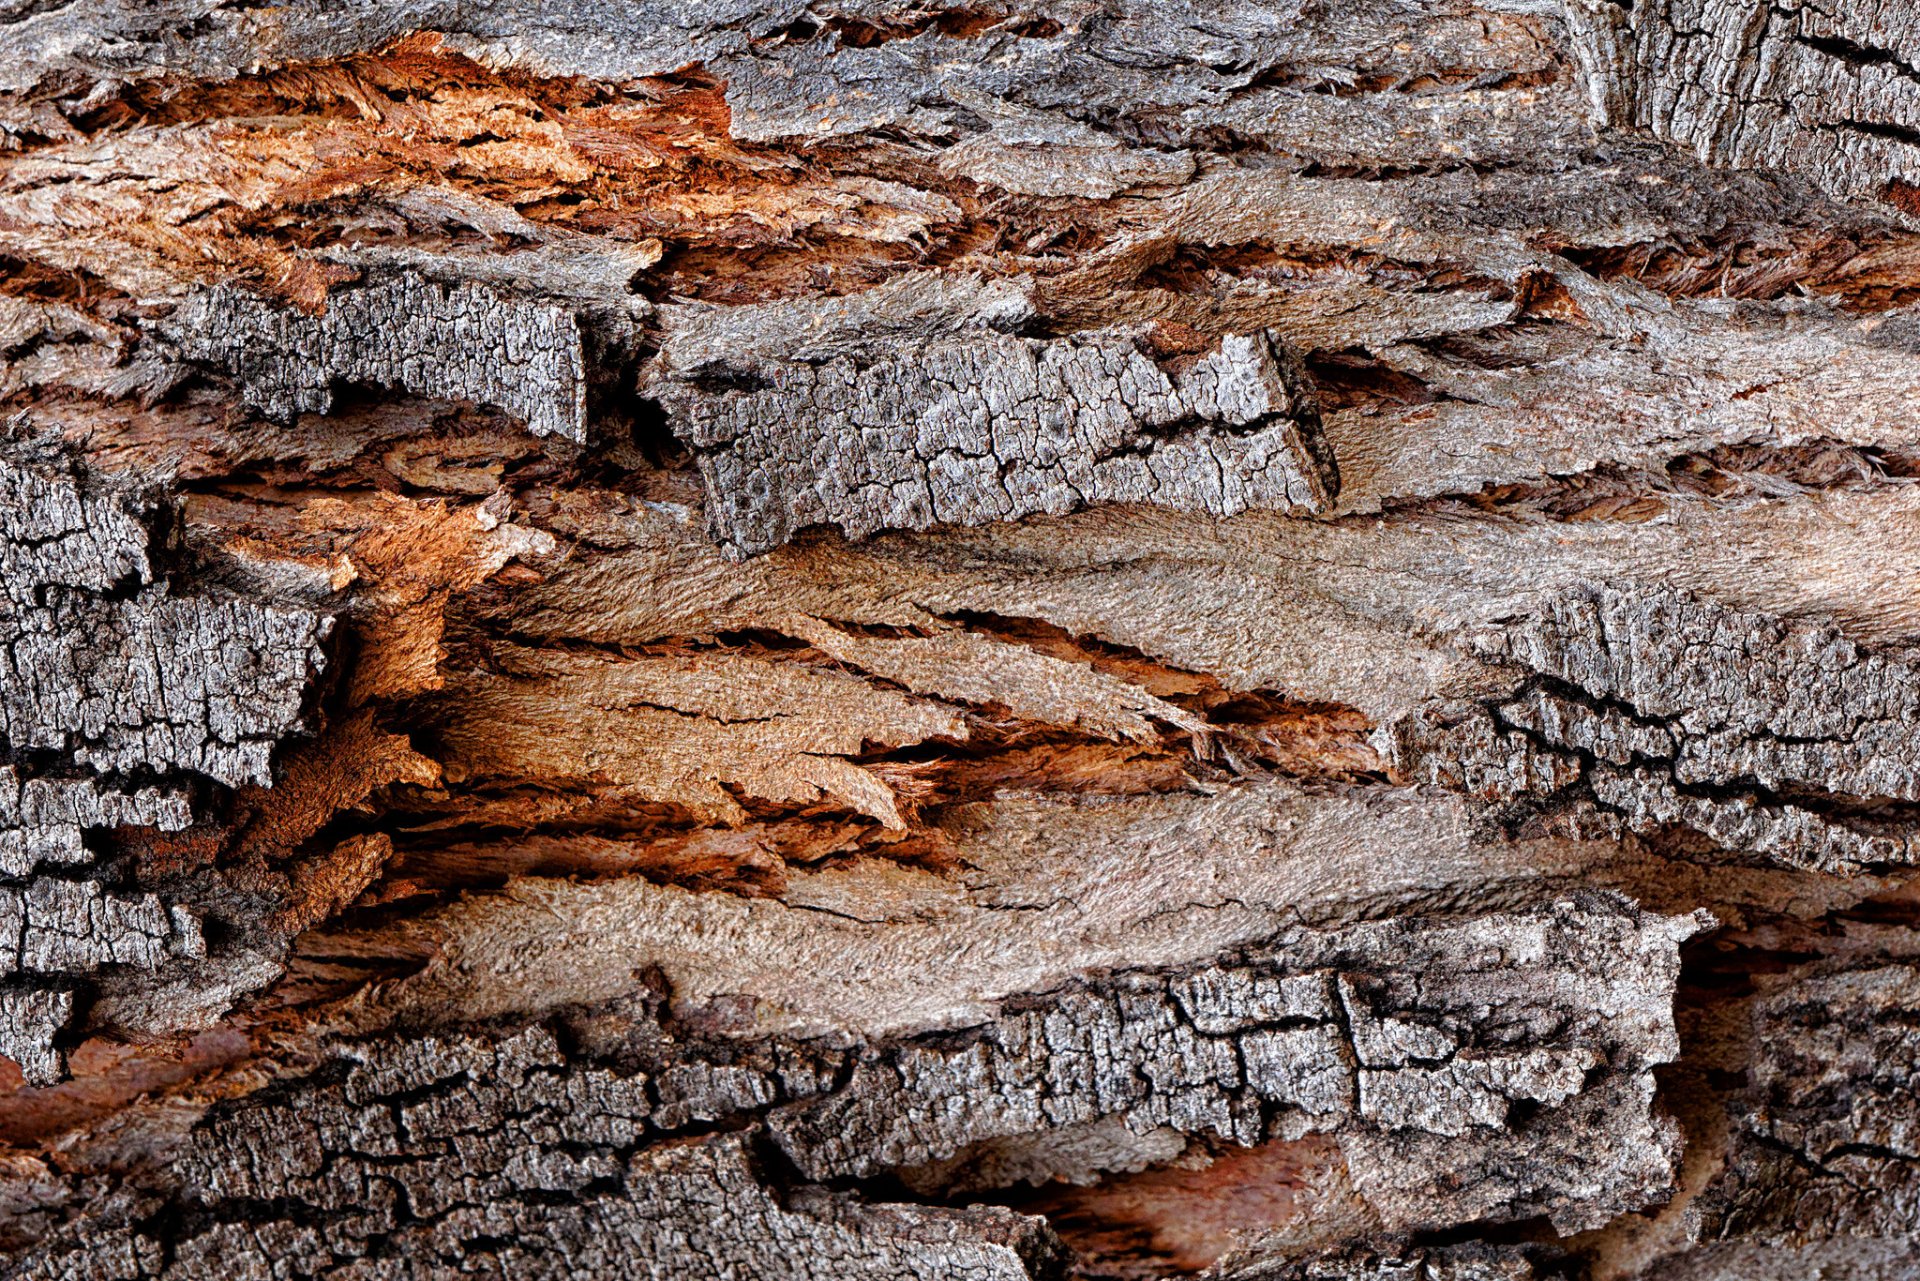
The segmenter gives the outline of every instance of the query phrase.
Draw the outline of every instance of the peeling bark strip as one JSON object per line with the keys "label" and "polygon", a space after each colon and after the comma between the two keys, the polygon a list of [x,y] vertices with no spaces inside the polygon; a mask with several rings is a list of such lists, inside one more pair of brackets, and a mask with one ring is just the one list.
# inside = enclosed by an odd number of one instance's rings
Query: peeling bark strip
{"label": "peeling bark strip", "polygon": [[1606,588],[1584,588],[1553,598],[1533,617],[1469,638],[1479,654],[1531,674],[1510,699],[1489,707],[1427,712],[1398,726],[1399,759],[1415,776],[1494,801],[1580,796],[1644,835],[1677,826],[1695,830],[1731,854],[1838,872],[1911,863],[1920,858],[1910,805],[1920,800],[1920,672],[1896,657],[1864,651],[1830,627],[1795,626],[1763,615],[1722,609],[1669,591],[1629,594]]}
{"label": "peeling bark strip", "polygon": [[908,1278],[925,1281],[1902,1281],[1920,1274],[1913,1027],[1920,998],[1920,427],[1920,19],[1897,0],[727,0],[363,0],[44,0],[0,7],[0,1189],[0,1278]]}
{"label": "peeling bark strip", "polygon": [[174,596],[150,544],[170,513],[156,492],[86,472],[58,447],[9,442],[0,452],[0,746],[19,764],[0,766],[0,995],[0,1048],[35,1084],[52,1084],[66,1072],[61,1039],[76,1008],[72,987],[118,971],[153,973],[208,956],[197,913],[149,893],[117,893],[99,880],[91,841],[105,828],[181,831],[192,819],[187,793],[177,787],[122,788],[97,776],[193,772],[229,784],[269,783],[269,756],[278,739],[299,727],[308,681],[323,665],[328,616],[238,599]]}
{"label": "peeling bark strip", "polygon": [[1224,517],[1255,507],[1325,511],[1338,493],[1337,472],[1295,362],[1270,334],[1224,335],[1208,350],[1161,366],[1149,357],[1150,332],[1106,331],[1040,341],[995,333],[975,319],[949,336],[941,319],[968,301],[986,301],[1013,321],[1023,308],[1012,298],[956,299],[921,291],[882,290],[854,307],[783,304],[704,311],[682,321],[669,313],[658,395],[701,466],[715,537],[736,554],[764,553],[810,525],[833,524],[855,538],[885,529],[926,529],[937,523],[975,525],[1043,512],[1058,516],[1094,503],[1137,502]]}
{"label": "peeling bark strip", "polygon": [[[1169,977],[1133,975],[1003,1018],[951,1048],[908,1045],[861,1057],[844,1087],[820,1104],[796,1104],[775,1114],[772,1133],[803,1174],[818,1180],[900,1173],[912,1184],[951,1182],[959,1172],[997,1167],[1033,1178],[1100,1171],[1051,1168],[1044,1136],[1118,1117],[1129,1134],[1209,1135],[1243,1145],[1323,1131],[1341,1133],[1355,1185],[1395,1227],[1547,1213],[1563,1231],[1593,1226],[1658,1194],[1667,1180],[1669,1137],[1647,1109],[1651,1067],[1677,1052],[1667,1012],[1679,944],[1699,923],[1570,902],[1534,918],[1493,918],[1452,926],[1409,920],[1250,948],[1246,961]],[[1562,1185],[1579,1144],[1577,1197]],[[1483,1040],[1474,1022],[1502,1027],[1499,1037]]]}
{"label": "peeling bark strip", "polygon": [[[538,1274],[667,1275],[1053,1277],[1060,1255],[1042,1223],[1003,1211],[878,1204],[821,1187],[893,1173],[926,1190],[1099,1173],[1102,1156],[1207,1135],[1242,1145],[1319,1130],[1340,1131],[1357,1188],[1395,1228],[1548,1212],[1563,1229],[1596,1224],[1657,1194],[1668,1180],[1673,1136],[1649,1111],[1652,1067],[1676,1052],[1669,1006],[1680,941],[1700,924],[1602,901],[1456,923],[1405,920],[1293,935],[1234,959],[1169,974],[1127,973],[1047,996],[961,1037],[907,1038],[850,1050],[825,1040],[675,1045],[646,1023],[613,1015],[629,1042],[616,1063],[572,1058],[541,1028],[504,1038],[385,1040],[343,1047],[328,1067],[259,1099],[211,1110],[172,1164],[165,1211],[142,1220],[195,1225],[168,1237],[132,1227],[105,1256],[152,1260],[100,1276],[194,1276],[211,1260],[298,1258],[304,1275],[331,1276],[402,1259],[465,1267],[493,1254],[507,1224],[514,1265]],[[72,1262],[54,1246],[17,1276],[62,1276]],[[1113,1118],[1110,1134],[1077,1149],[1050,1141]],[[717,1121],[728,1129],[705,1138],[677,1137]],[[1076,1149],[1089,1169],[1056,1164]]]}
{"label": "peeling bark strip", "polygon": [[277,418],[331,411],[336,384],[357,383],[500,407],[523,421],[532,433],[585,441],[588,374],[580,320],[564,308],[512,300],[478,284],[444,286],[409,272],[386,284],[332,291],[320,317],[268,303],[239,288],[223,286],[191,300],[173,317],[172,326],[188,357],[217,363],[239,378],[245,403]]}

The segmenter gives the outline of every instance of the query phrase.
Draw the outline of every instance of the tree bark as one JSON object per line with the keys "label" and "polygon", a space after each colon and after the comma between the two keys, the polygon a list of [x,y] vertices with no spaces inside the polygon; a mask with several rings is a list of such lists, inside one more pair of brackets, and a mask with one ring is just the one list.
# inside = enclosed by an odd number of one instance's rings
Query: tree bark
{"label": "tree bark", "polygon": [[1920,15],[1896,0],[1172,0],[369,3],[57,0],[0,5],[0,1227],[0,1276],[24,1279],[526,1277],[1588,1281],[1920,1276],[1920,417]]}

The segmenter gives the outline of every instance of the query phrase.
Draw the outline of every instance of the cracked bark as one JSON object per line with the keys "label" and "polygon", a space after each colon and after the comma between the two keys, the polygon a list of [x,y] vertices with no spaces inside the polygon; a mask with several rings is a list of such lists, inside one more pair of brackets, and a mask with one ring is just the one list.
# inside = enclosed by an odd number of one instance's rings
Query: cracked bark
{"label": "cracked bark", "polygon": [[0,1276],[54,1278],[509,1276],[1480,1281],[1905,1277],[1920,1268],[1915,1012],[1920,1006],[1920,697],[1917,682],[1920,30],[1901,4],[1552,0],[738,2],[284,5],[67,0],[0,11],[0,1056]]}

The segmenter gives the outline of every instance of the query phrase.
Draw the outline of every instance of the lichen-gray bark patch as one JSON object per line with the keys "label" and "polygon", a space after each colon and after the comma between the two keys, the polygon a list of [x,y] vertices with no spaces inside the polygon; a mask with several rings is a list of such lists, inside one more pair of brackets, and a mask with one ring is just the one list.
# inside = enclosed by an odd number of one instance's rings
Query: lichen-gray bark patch
{"label": "lichen-gray bark patch", "polygon": [[650,1264],[662,1275],[694,1275],[713,1270],[766,1278],[873,1279],[913,1276],[973,1281],[1024,1281],[1056,1275],[1062,1255],[1043,1223],[997,1207],[952,1208],[870,1203],[812,1188],[799,1189],[784,1208],[753,1175],[741,1136],[726,1136],[653,1150],[636,1159],[627,1174],[636,1216],[653,1226]]}
{"label": "lichen-gray bark patch", "polygon": [[19,445],[0,450],[0,593],[17,602],[32,602],[41,588],[60,586],[100,592],[124,581],[144,583],[153,577],[148,555],[152,499],[128,484],[87,483],[76,473],[72,461],[49,448]]}
{"label": "lichen-gray bark patch", "polygon": [[1585,587],[1556,596],[1524,620],[1475,632],[1468,645],[1483,657],[1523,673],[1524,687],[1503,698],[1428,710],[1396,728],[1398,759],[1413,776],[1498,803],[1581,794],[1633,830],[1649,834],[1671,827],[1693,828],[1735,855],[1830,871],[1914,863],[1920,855],[1906,807],[1920,800],[1920,672],[1899,655],[1862,649],[1829,625],[1808,625],[1710,604],[1668,589]]}
{"label": "lichen-gray bark patch", "polygon": [[0,886],[0,943],[11,940],[11,958],[0,954],[0,976],[22,973],[61,977],[88,974],[110,965],[155,970],[168,955],[200,955],[205,951],[197,922],[188,914],[168,909],[152,894],[124,897],[105,890],[98,882],[39,877],[19,889]]}
{"label": "lichen-gray bark patch", "polygon": [[150,544],[163,510],[150,494],[127,482],[83,473],[48,445],[9,444],[0,450],[0,726],[0,740],[10,752],[61,752],[75,765],[99,772],[190,770],[228,784],[269,782],[273,743],[298,727],[308,684],[323,667],[331,619],[321,612],[277,607],[243,598],[177,595],[157,578]]}
{"label": "lichen-gray bark patch", "polygon": [[1902,0],[1809,0],[1805,3],[1758,6],[1742,0],[1645,0],[1627,7],[1596,0],[1568,0],[1576,49],[1596,109],[1611,123],[1637,125],[1692,149],[1706,163],[1728,167],[1768,167],[1800,173],[1842,196],[1883,196],[1894,180],[1920,180],[1920,14]]}
{"label": "lichen-gray bark patch", "polygon": [[76,1005],[73,992],[104,974],[150,973],[207,955],[196,913],[119,882],[111,869],[96,868],[88,834],[126,826],[178,831],[192,820],[187,791],[175,785],[130,786],[109,776],[170,776],[190,771],[229,785],[271,782],[271,754],[277,741],[300,726],[309,681],[323,666],[329,615],[236,597],[176,595],[155,539],[170,514],[149,486],[92,473],[51,444],[11,441],[0,444],[0,761],[0,852],[0,975],[8,978],[4,1052],[18,1061],[30,1082],[48,1084],[65,1070],[58,1041]]}
{"label": "lichen-gray bark patch", "polygon": [[1105,330],[1056,339],[1024,339],[977,324],[907,333],[885,349],[869,344],[855,353],[816,339],[817,360],[794,359],[783,349],[758,357],[740,340],[765,319],[775,325],[807,304],[771,304],[669,330],[654,386],[680,438],[693,449],[709,493],[708,519],[714,536],[732,553],[746,556],[776,547],[811,525],[834,525],[855,538],[886,529],[925,529],[937,524],[975,525],[1108,503],[1147,503],[1224,517],[1255,507],[1324,511],[1338,491],[1337,469],[1319,434],[1319,417],[1288,352],[1269,334],[1227,335],[1205,354],[1166,366],[1148,357],[1135,333]]}
{"label": "lichen-gray bark patch", "polygon": [[786,1181],[763,1167],[753,1127],[691,1139],[664,1138],[651,1119],[656,1105],[648,1073],[573,1063],[544,1029],[497,1039],[452,1037],[376,1042],[352,1048],[323,1075],[277,1100],[242,1101],[203,1120],[174,1168],[173,1216],[117,1231],[98,1229],[44,1248],[9,1276],[159,1277],[185,1281],[254,1266],[313,1278],[382,1275],[389,1261],[404,1258],[411,1274],[480,1270],[518,1276],[625,1277],[733,1276],[808,1281],[913,1277],[944,1281],[1035,1281],[1058,1276],[1061,1252],[1043,1222],[996,1207],[951,1208],[886,1204]]}
{"label": "lichen-gray bark patch", "polygon": [[[1110,1119],[1172,1152],[1183,1134],[1247,1143],[1314,1129],[1339,1136],[1356,1185],[1394,1232],[1546,1212],[1566,1231],[1647,1203],[1671,1179],[1672,1132],[1653,1112],[1651,1070],[1677,1050],[1670,1010],[1680,941],[1699,927],[1697,918],[1652,916],[1603,896],[1522,913],[1454,921],[1405,918],[1325,931],[1294,930],[1269,945],[1166,972],[1130,971],[1032,997],[983,1028],[882,1041],[742,1039],[665,1030],[653,1006],[637,1001],[568,1015],[568,1050],[550,1030],[387,1036],[337,1045],[315,1071],[209,1110],[155,1174],[160,1213],[146,1216],[181,1278],[200,1276],[212,1261],[295,1251],[302,1275],[327,1276],[397,1254],[434,1263],[485,1256],[503,1236],[528,1258],[581,1275],[706,1274],[688,1260],[718,1259],[753,1277],[1051,1277],[1056,1248],[1038,1223],[1003,1211],[882,1205],[824,1188],[828,1182],[927,1172],[914,1163],[960,1155],[986,1140],[1064,1141],[1055,1156],[1126,1149],[1115,1137],[1087,1145],[1088,1122]],[[1003,1143],[1000,1170],[1082,1175],[1070,1162],[1023,1161]],[[967,1184],[964,1158],[925,1190]],[[61,1276],[55,1246],[25,1276]]]}
{"label": "lichen-gray bark patch", "polygon": [[1322,1251],[1302,1257],[1234,1259],[1219,1270],[1225,1281],[1530,1281],[1537,1274],[1520,1248],[1469,1243],[1461,1246],[1354,1248]]}
{"label": "lichen-gray bark patch", "polygon": [[64,1077],[65,1059],[56,1044],[74,1010],[68,986],[110,967],[154,972],[171,958],[205,956],[205,945],[196,916],[182,909],[165,905],[151,893],[124,895],[109,891],[96,881],[39,876],[21,885],[0,885],[0,978],[9,984],[0,990],[0,1053],[14,1059],[30,1084],[48,1085]]}
{"label": "lichen-gray bark patch", "polygon": [[[946,1044],[909,1041],[861,1053],[842,1089],[776,1110],[771,1132],[802,1172],[815,1179],[863,1178],[941,1163],[950,1178],[961,1153],[1117,1117],[1138,1134],[1162,1127],[1244,1145],[1324,1131],[1349,1137],[1349,1163],[1362,1193],[1378,1192],[1385,1214],[1426,1226],[1484,1214],[1548,1213],[1565,1229],[1596,1224],[1659,1194],[1668,1179],[1671,1139],[1649,1112],[1652,1067],[1678,1053],[1668,1002],[1678,970],[1677,945],[1699,922],[1647,916],[1598,900],[1531,915],[1446,923],[1410,920],[1295,936],[1247,951],[1245,959],[1174,976],[1134,973],[1063,994]],[[1593,1182],[1563,1187],[1559,1160],[1576,1143],[1587,1145]],[[1486,1040],[1489,1009],[1504,1033]],[[1511,1119],[1522,1106],[1539,1112],[1521,1125]]]}
{"label": "lichen-gray bark patch", "polygon": [[548,303],[517,299],[475,283],[444,285],[409,271],[383,283],[333,290],[318,316],[269,301],[244,288],[225,284],[187,300],[167,325],[187,356],[221,366],[239,381],[246,402],[277,418],[330,411],[337,385],[360,384],[497,407],[523,420],[532,433],[585,441],[589,374],[583,325],[575,311]]}
{"label": "lichen-gray bark patch", "polygon": [[91,857],[83,842],[86,830],[130,826],[172,830],[184,828],[191,819],[187,798],[181,792],[147,788],[131,792],[118,791],[86,778],[21,778],[16,769],[0,765],[0,878],[24,878],[44,864],[69,865],[84,863]]}
{"label": "lichen-gray bark patch", "polygon": [[277,741],[298,728],[308,683],[325,665],[322,643],[332,628],[327,616],[244,601],[174,596],[158,586],[124,599],[103,598],[51,588],[41,608],[0,608],[0,733],[15,751],[53,751],[96,771],[189,770],[230,785],[271,782],[270,757]]}
{"label": "lichen-gray bark patch", "polygon": [[24,989],[0,989],[0,1052],[18,1064],[25,1079],[31,1084],[47,1084],[60,1079],[65,1067],[64,1056],[55,1046],[56,1039],[65,1028],[72,1015],[73,999],[69,992],[28,988]]}
{"label": "lichen-gray bark patch", "polygon": [[1714,1235],[1802,1246],[1845,1237],[1877,1237],[1920,1249],[1920,1102],[1912,1088],[1920,1072],[1920,966],[1905,964],[1815,965],[1772,985],[1752,1008],[1747,1092],[1731,1101],[1734,1141],[1720,1182],[1708,1192]]}

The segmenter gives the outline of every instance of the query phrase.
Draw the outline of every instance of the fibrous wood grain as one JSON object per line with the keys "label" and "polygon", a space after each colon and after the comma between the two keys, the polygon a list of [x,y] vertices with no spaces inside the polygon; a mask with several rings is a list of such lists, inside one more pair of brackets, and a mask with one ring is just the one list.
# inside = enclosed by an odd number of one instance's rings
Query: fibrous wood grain
{"label": "fibrous wood grain", "polygon": [[1920,967],[1920,490],[1920,28],[1906,5],[1712,0],[742,0],[486,4],[60,0],[0,7],[0,1045],[0,1217],[0,1277],[596,1277],[1557,1281],[1903,1278],[1920,1269],[1915,1026]]}

